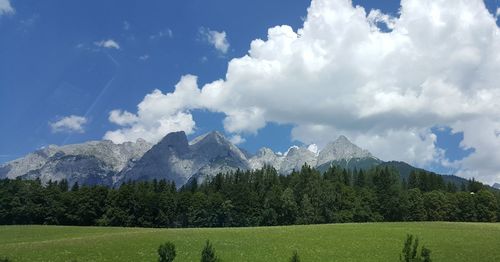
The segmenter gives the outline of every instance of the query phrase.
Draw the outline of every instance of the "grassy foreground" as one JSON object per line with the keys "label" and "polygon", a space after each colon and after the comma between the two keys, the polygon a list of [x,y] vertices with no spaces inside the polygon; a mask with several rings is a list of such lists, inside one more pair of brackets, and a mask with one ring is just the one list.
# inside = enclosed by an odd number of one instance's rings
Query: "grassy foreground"
{"label": "grassy foreground", "polygon": [[0,226],[0,257],[7,257],[15,261],[157,261],[157,249],[160,244],[168,240],[173,242],[177,249],[177,257],[175,261],[199,261],[200,253],[206,239],[211,239],[219,257],[224,261],[286,261],[296,249],[303,261],[397,261],[407,233],[420,236],[421,242],[432,250],[433,261],[500,261],[500,224],[430,222],[420,223],[386,223],[340,224],[276,227],[199,229],[164,229],[130,228],[80,227],[48,226]]}

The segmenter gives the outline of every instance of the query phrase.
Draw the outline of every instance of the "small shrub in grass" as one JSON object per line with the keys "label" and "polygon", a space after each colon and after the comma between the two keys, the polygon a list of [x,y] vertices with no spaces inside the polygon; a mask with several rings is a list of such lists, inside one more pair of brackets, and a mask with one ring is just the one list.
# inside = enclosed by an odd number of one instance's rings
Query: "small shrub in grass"
{"label": "small shrub in grass", "polygon": [[172,242],[167,242],[159,246],[158,250],[159,258],[158,262],[171,262],[175,259],[176,255],[176,251],[175,246]]}
{"label": "small shrub in grass", "polygon": [[413,235],[408,234],[403,247],[402,254],[400,254],[400,261],[403,262],[431,262],[431,256],[430,258],[431,253],[430,249],[429,249],[424,246],[422,247],[419,255],[418,249],[419,245],[419,241],[418,237],[414,237]]}
{"label": "small shrub in grass", "polygon": [[297,252],[298,251],[294,251],[294,252],[291,258],[290,257],[290,262],[300,262],[300,258]]}
{"label": "small shrub in grass", "polygon": [[202,251],[201,258],[201,262],[218,262],[220,261],[218,257],[216,256],[215,251],[215,250],[209,240],[207,240],[204,248]]}
{"label": "small shrub in grass", "polygon": [[9,259],[4,257],[0,257],[0,262],[11,262],[13,261]]}

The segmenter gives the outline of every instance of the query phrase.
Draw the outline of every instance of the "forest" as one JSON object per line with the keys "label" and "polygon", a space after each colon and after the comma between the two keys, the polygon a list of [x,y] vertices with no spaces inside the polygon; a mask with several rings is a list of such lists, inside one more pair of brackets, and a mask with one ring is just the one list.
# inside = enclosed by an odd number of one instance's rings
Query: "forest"
{"label": "forest", "polygon": [[231,227],[334,223],[392,221],[466,221],[495,222],[500,220],[500,192],[473,180],[460,185],[445,183],[440,175],[422,171],[413,171],[407,181],[401,180],[398,172],[386,167],[352,171],[333,166],[323,173],[305,164],[301,169],[286,176],[280,175],[274,168],[267,166],[255,171],[238,171],[219,175],[199,183],[195,180],[177,190],[175,184],[164,180],[156,181],[130,181],[116,188],[95,185],[89,186],[69,185],[65,180],[44,185],[38,180],[0,180],[0,224],[31,224],[99,226],[152,227]]}

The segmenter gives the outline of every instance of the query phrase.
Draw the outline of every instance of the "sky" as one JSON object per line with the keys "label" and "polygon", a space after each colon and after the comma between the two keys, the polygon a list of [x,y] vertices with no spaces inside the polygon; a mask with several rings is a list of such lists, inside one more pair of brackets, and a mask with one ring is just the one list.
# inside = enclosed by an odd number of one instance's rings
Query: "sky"
{"label": "sky", "polygon": [[10,161],[49,144],[59,145],[106,139],[119,143],[143,138],[154,143],[171,131],[185,130],[190,139],[213,130],[221,131],[240,147],[254,153],[264,145],[282,153],[292,145],[317,144],[320,148],[342,134],[383,160],[398,160],[441,173],[472,177],[487,183],[500,182],[500,2],[496,0],[411,0],[395,1],[301,0],[293,1],[277,0],[235,1],[225,0],[145,1],[70,1],[0,0],[0,163]]}

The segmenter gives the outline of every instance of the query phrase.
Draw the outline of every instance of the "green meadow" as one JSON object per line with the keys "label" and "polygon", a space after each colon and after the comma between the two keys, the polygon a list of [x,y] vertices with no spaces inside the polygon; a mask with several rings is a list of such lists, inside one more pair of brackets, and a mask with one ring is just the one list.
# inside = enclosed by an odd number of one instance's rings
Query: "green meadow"
{"label": "green meadow", "polygon": [[418,235],[422,244],[431,249],[433,261],[500,261],[500,223],[459,223],[437,222],[417,222],[415,223],[363,223],[268,227],[238,228],[204,228],[170,229],[93,227],[55,226],[0,226],[0,257],[6,257],[14,261],[157,261],[157,248],[162,242],[171,241],[177,246],[177,261],[199,261],[204,242],[208,239],[212,242],[218,256],[224,261],[287,261],[295,249],[303,261],[398,261],[401,250],[407,233]]}

